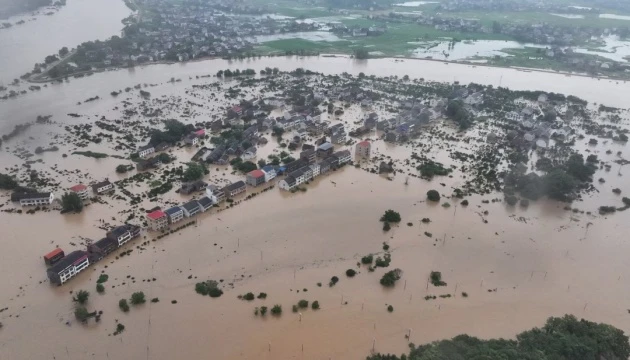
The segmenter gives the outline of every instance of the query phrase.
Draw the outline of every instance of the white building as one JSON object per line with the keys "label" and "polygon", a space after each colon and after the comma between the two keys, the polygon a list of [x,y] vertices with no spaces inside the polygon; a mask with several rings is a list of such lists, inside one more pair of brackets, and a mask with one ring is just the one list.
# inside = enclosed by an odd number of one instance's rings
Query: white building
{"label": "white building", "polygon": [[46,193],[31,193],[19,194],[17,199],[20,203],[21,206],[30,206],[49,205],[53,202],[54,198],[54,194],[50,192]]}
{"label": "white building", "polygon": [[146,145],[139,148],[138,153],[139,157],[141,158],[145,158],[149,155],[155,152],[155,150],[154,146],[150,145]]}

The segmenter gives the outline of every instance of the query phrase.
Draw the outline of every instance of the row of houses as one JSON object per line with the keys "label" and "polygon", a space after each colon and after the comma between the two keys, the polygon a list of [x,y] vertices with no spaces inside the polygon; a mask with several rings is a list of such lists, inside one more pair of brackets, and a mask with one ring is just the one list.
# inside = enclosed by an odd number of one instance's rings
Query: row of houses
{"label": "row of houses", "polygon": [[351,161],[351,153],[347,150],[343,150],[334,153],[317,163],[310,164],[303,159],[295,160],[304,166],[290,170],[287,168],[288,175],[278,183],[278,188],[288,191],[295,189],[300,185],[309,181],[320,175],[328,172],[346,164]]}
{"label": "row of houses", "polygon": [[[51,205],[56,197],[53,192],[14,192],[11,196],[11,201],[15,202],[19,202],[21,206],[44,206]],[[95,195],[100,195],[114,190],[114,185],[106,179],[105,181],[97,183],[91,186],[92,190]],[[86,200],[89,196],[88,186],[82,184],[78,184],[68,189],[72,192],[77,194],[82,200]]]}
{"label": "row of houses", "polygon": [[196,200],[191,200],[181,205],[171,207],[165,210],[157,209],[151,212],[146,215],[149,228],[155,231],[159,231],[165,229],[171,225],[191,217],[208,210],[216,204],[245,192],[246,190],[246,184],[242,181],[238,181],[220,189],[212,185],[207,186],[205,195]]}
{"label": "row of houses", "polygon": [[63,251],[59,247],[44,256],[45,263],[50,266],[47,270],[47,275],[51,283],[59,285],[63,284],[87,268],[92,264],[99,261],[131,240],[139,236],[141,231],[140,227],[133,225],[126,224],[117,227],[106,233],[104,238],[88,245],[86,250],[77,250],[65,255]]}

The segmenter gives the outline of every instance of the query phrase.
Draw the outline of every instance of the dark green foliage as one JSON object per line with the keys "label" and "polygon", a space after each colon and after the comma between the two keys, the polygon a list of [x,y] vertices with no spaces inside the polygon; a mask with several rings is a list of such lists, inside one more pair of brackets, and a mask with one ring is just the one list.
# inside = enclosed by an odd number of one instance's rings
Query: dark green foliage
{"label": "dark green foliage", "polygon": [[389,244],[388,244],[385,242],[383,242],[383,244],[382,248],[384,251],[388,251],[390,247]]}
{"label": "dark green foliage", "polygon": [[175,158],[166,153],[160,153],[157,157],[161,163],[166,164],[171,163]]}
{"label": "dark green foliage", "polygon": [[299,310],[298,305],[294,305],[296,304],[292,305],[292,311],[293,313],[297,313]]}
{"label": "dark green foliage", "polygon": [[392,305],[388,305],[387,310],[387,311],[391,313],[392,311],[393,313],[394,309]]}
{"label": "dark green foliage", "polygon": [[219,297],[224,293],[218,287],[218,282],[212,280],[208,280],[204,282],[200,282],[195,284],[195,291],[203,296],[208,295],[214,298]]}
{"label": "dark green foliage", "polygon": [[566,172],[560,169],[556,169],[551,172],[544,177],[543,180],[546,191],[549,197],[553,199],[564,201],[568,200],[575,190],[577,186],[576,180],[570,175]]}
{"label": "dark green foliage", "polygon": [[152,188],[148,193],[148,197],[154,197],[161,194],[164,194],[170,191],[173,187],[172,183],[170,182],[165,182],[156,187]]}
{"label": "dark green foliage", "polygon": [[134,292],[132,295],[130,300],[132,305],[138,305],[142,304],[146,302],[145,295],[143,292]]}
{"label": "dark green foliage", "polygon": [[281,305],[277,304],[273,306],[270,312],[271,312],[272,315],[276,315],[277,316],[281,315],[282,311],[282,309]]}
{"label": "dark green foliage", "polygon": [[19,184],[9,175],[4,174],[0,174],[0,189],[8,190],[12,190],[16,188]]}
{"label": "dark green foliage", "polygon": [[361,49],[356,49],[354,52],[354,57],[357,59],[367,59],[369,58],[369,54],[368,50],[364,48],[359,48]]}
{"label": "dark green foliage", "polygon": [[552,170],[554,166],[551,160],[552,159],[542,157],[537,160],[537,161],[535,165],[537,170],[548,172]]}
{"label": "dark green foliage", "polygon": [[185,171],[184,170],[183,180],[186,181],[193,181],[201,179],[204,176],[205,172],[205,167],[202,165],[198,163],[194,162],[189,162]]}
{"label": "dark green foliage", "polygon": [[330,281],[329,284],[330,287],[334,286],[339,280],[340,279],[336,276],[333,276]]}
{"label": "dark green foliage", "polygon": [[362,257],[361,262],[363,264],[371,264],[373,261],[373,255],[370,254]]}
{"label": "dark green foliage", "polygon": [[469,205],[469,201],[465,199],[466,200],[464,200],[459,204],[463,206],[467,206]]}
{"label": "dark green foliage", "polygon": [[83,306],[77,306],[75,309],[74,314],[76,319],[81,322],[86,322],[90,315],[87,309]]}
{"label": "dark green foliage", "polygon": [[253,293],[249,292],[247,294],[243,295],[242,299],[249,301],[251,301],[255,299],[255,295]]}
{"label": "dark green foliage", "polygon": [[165,142],[172,145],[176,143],[182,139],[182,137],[188,134],[195,129],[192,124],[186,125],[179,121],[175,120],[165,120],[165,131],[155,130],[151,135],[150,144],[155,145]]}
{"label": "dark green foliage", "polygon": [[108,275],[106,274],[101,274],[97,280],[97,283],[102,283],[107,282],[108,278]]}
{"label": "dark green foliage", "polygon": [[391,226],[389,222],[384,222],[382,230],[386,232],[390,230],[391,228]]}
{"label": "dark green foliage", "polygon": [[119,308],[124,312],[128,312],[130,308],[129,307],[128,303],[126,299],[121,299],[119,302]]}
{"label": "dark green foliage", "polygon": [[239,162],[239,163],[235,165],[235,168],[243,173],[247,173],[249,172],[257,169],[257,165],[254,163],[250,161],[247,161],[243,162]]}
{"label": "dark green foliage", "polygon": [[320,306],[318,301],[317,300],[312,302],[311,307],[313,310],[317,310],[320,309]]}
{"label": "dark green foliage", "polygon": [[380,280],[380,284],[386,287],[393,287],[395,284],[400,278],[402,274],[402,270],[398,269],[395,269],[390,271],[386,272]]}
{"label": "dark green foliage", "polygon": [[129,166],[127,165],[121,164],[117,166],[115,170],[117,171],[115,172],[122,174],[122,173],[126,173],[127,171],[131,170]]}
{"label": "dark green foliage", "polygon": [[428,160],[423,163],[415,168],[420,171],[421,177],[427,179],[431,179],[435,176],[445,176],[452,172],[452,169],[448,168],[444,168],[443,164],[430,160]]}
{"label": "dark green foliage", "polygon": [[385,212],[379,220],[383,222],[398,223],[401,221],[401,217],[399,213],[390,209]]}
{"label": "dark green foliage", "polygon": [[447,284],[446,282],[442,281],[441,272],[432,271],[430,274],[430,279],[431,283],[435,286],[446,286]]}
{"label": "dark green foliage", "polygon": [[505,199],[508,204],[508,205],[513,206],[517,204],[518,200],[518,198],[516,196],[512,195],[507,195],[505,198]]}
{"label": "dark green foliage", "polygon": [[387,267],[390,265],[391,261],[391,256],[389,253],[385,253],[382,259],[380,256],[375,259],[375,267]]}
{"label": "dark green foliage", "polygon": [[267,295],[266,293],[262,292],[256,297],[259,299],[266,299]]}
{"label": "dark green foliage", "polygon": [[576,179],[583,182],[590,181],[593,174],[595,173],[596,167],[593,163],[585,163],[582,154],[572,154],[569,158],[565,164],[566,169],[567,173],[571,175]]}
{"label": "dark green foliage", "polygon": [[117,335],[123,332],[125,328],[124,324],[118,323],[116,327],[116,332],[115,330],[114,335]]}
{"label": "dark green foliage", "polygon": [[159,298],[155,297],[157,298],[152,298],[151,301],[151,303],[155,303],[159,302]]}
{"label": "dark green foliage", "polygon": [[440,201],[440,195],[438,191],[434,190],[429,190],[427,193],[427,199],[430,201],[436,202]]}
{"label": "dark green foliage", "polygon": [[100,294],[102,294],[105,290],[104,285],[100,283],[97,283],[96,286],[96,291]]}
{"label": "dark green foliage", "polygon": [[298,307],[302,309],[307,308],[308,308],[308,304],[309,304],[308,300],[300,300],[297,305],[298,305]]}
{"label": "dark green foliage", "polygon": [[77,293],[75,298],[73,298],[73,301],[78,302],[78,303],[83,305],[84,304],[88,301],[89,296],[89,292],[84,290],[79,290]]}
{"label": "dark green foliage", "polygon": [[260,306],[260,314],[263,316],[265,316],[267,312],[268,308],[266,306],[262,306],[261,308]]}
{"label": "dark green foliage", "polygon": [[346,275],[349,277],[354,277],[356,275],[356,271],[353,269],[349,269],[346,271]]}
{"label": "dark green foliage", "polygon": [[65,193],[62,197],[62,208],[64,212],[75,212],[80,213],[83,208],[83,203],[79,195],[73,192]]}
{"label": "dark green foliage", "polygon": [[472,124],[471,116],[466,109],[462,101],[458,100],[453,100],[448,103],[446,111],[447,118],[448,117],[460,126],[458,127],[462,130],[469,128]]}
{"label": "dark green foliage", "polygon": [[450,340],[443,340],[416,347],[412,345],[409,355],[398,356],[377,354],[369,356],[366,360],[401,360],[405,359],[422,360],[462,360],[466,359],[479,360],[501,359],[506,360],[589,360],[612,359],[627,359],[630,355],[630,344],[627,337],[622,330],[606,324],[599,324],[584,320],[579,320],[570,314],[560,318],[549,318],[544,326],[520,333],[516,336],[516,340],[493,339],[489,340],[482,340],[466,335],[459,335]]}
{"label": "dark green foliage", "polygon": [[463,292],[461,293],[462,297],[467,298],[468,296],[467,292]]}

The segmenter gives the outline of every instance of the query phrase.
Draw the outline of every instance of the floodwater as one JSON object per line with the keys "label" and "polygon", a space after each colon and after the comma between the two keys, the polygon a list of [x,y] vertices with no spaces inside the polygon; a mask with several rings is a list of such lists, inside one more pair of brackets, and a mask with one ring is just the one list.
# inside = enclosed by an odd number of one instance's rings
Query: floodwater
{"label": "floodwater", "polygon": [[565,18],[570,19],[584,19],[584,15],[574,14],[561,14],[551,13],[551,15]]}
{"label": "floodwater", "polygon": [[[563,204],[541,200],[525,209],[481,201],[502,196],[469,197],[470,205],[464,208],[452,199],[450,208],[424,202],[427,190],[436,189],[446,196],[463,182],[460,177],[439,177],[430,182],[411,177],[405,186],[406,169],[390,180],[364,171],[379,163],[344,168],[311,182],[306,193],[287,194],[275,188],[233,208],[199,215],[197,225],[141,246],[153,237],[149,232],[125,247],[134,252],[117,260],[114,254],[60,288],[48,285],[41,256],[58,245],[68,252],[84,238],[99,239],[104,232],[96,227],[101,219],[120,224],[124,202],[107,198],[108,204],[92,204],[79,215],[60,215],[54,212],[23,215],[0,213],[2,228],[0,266],[0,308],[9,308],[0,314],[0,359],[171,359],[175,358],[250,359],[362,359],[372,350],[401,354],[408,348],[404,336],[411,331],[411,341],[417,344],[465,333],[482,337],[510,337],[530,327],[542,325],[547,317],[570,313],[630,331],[630,318],[627,313],[630,241],[621,235],[630,232],[629,211],[604,217],[564,211]],[[29,149],[48,142],[59,126],[95,121],[103,115],[114,119],[119,113],[110,110],[121,102],[108,93],[139,83],[160,83],[149,91],[156,97],[165,94],[183,94],[186,89],[213,79],[195,79],[197,75],[213,74],[220,69],[279,67],[282,71],[303,67],[318,72],[408,76],[438,81],[500,85],[514,89],[544,90],[575,95],[590,101],[618,107],[627,107],[628,83],[561,74],[404,59],[372,59],[367,61],[322,56],[318,57],[280,57],[238,61],[210,60],[184,64],[156,65],[105,72],[59,84],[51,84],[37,92],[0,104],[0,133],[6,133],[16,124],[33,121],[37,115],[52,115],[56,124],[31,127],[25,134],[4,145],[13,147],[15,142]],[[45,163],[32,165],[41,172],[56,164],[61,169],[90,172],[92,180],[121,177],[114,172],[118,159],[62,158],[66,150],[41,155]],[[403,269],[403,277],[393,289],[383,289],[379,283],[384,268],[371,273],[363,266],[352,280],[345,276],[346,269],[355,268],[362,255],[379,252],[386,241],[392,249],[392,268]],[[627,193],[626,168],[599,172],[594,176],[607,181],[573,207],[595,213],[598,206],[620,203],[610,189],[618,187]],[[75,323],[70,291],[90,290],[89,310],[104,310],[101,323],[84,326]],[[620,150],[625,158],[630,155],[625,145],[600,142],[599,146],[578,145],[610,163]],[[225,294],[217,300],[195,294],[194,283],[207,279],[223,280]],[[122,314],[116,303],[136,291],[144,291],[148,299],[159,298],[159,302],[145,304]],[[375,141],[372,154],[408,159],[412,148]],[[403,221],[385,234],[378,219],[387,208],[401,212]],[[302,320],[290,307],[301,299],[320,301],[321,310],[303,310]],[[254,317],[254,307],[283,305],[282,317]],[[437,289],[426,282],[432,270],[441,271],[448,286]],[[93,291],[99,273],[110,275],[103,296]],[[24,163],[4,150],[0,154],[2,168]],[[267,300],[240,301],[237,294],[267,292]],[[427,155],[441,161],[447,157],[437,143]],[[68,187],[82,179],[70,175],[59,180]],[[452,298],[425,301],[424,296],[450,294]],[[111,337],[118,321],[126,326],[124,333]],[[182,201],[183,196],[170,194],[159,201]],[[211,168],[210,180],[229,171]],[[189,149],[175,152],[182,161],[193,152]],[[102,100],[76,105],[79,101],[98,95]],[[333,288],[326,285],[333,275],[341,279]],[[110,152],[105,143],[90,150]],[[171,77],[183,79],[180,83],[166,84]],[[68,118],[72,111],[89,117]],[[388,303],[395,307],[393,314],[386,311]],[[144,201],[145,209],[159,204]],[[430,224],[420,223],[421,218],[431,218]],[[348,112],[359,117],[357,109]]]}
{"label": "floodwater", "polygon": [[0,31],[0,46],[2,50],[0,54],[0,84],[5,84],[9,82],[32,69],[34,64],[43,62],[47,55],[56,54],[59,49],[65,46],[71,49],[85,41],[104,40],[114,35],[119,35],[122,28],[121,20],[129,16],[132,12],[122,1],[100,0],[71,0],[52,16],[38,15],[36,20],[30,21],[31,16],[24,16],[25,23]]}
{"label": "floodwater", "polygon": [[620,40],[618,36],[609,36],[602,39],[604,43],[604,45],[596,48],[595,50],[591,50],[583,48],[575,48],[574,51],[581,53],[595,55],[610,59],[615,61],[622,62],[628,62],[628,58],[630,57],[630,42],[626,41]]}
{"label": "floodwater", "polygon": [[602,18],[614,19],[623,20],[630,20],[630,16],[625,15],[609,14],[600,14],[599,17]]}
{"label": "floodwater", "polygon": [[261,35],[255,37],[256,42],[261,43],[278,40],[291,39],[298,39],[296,38],[312,41],[337,41],[341,40],[339,37],[332,33],[327,31],[313,31],[309,32],[303,32],[289,33],[269,35]]}
{"label": "floodwater", "polygon": [[522,49],[526,47],[542,47],[541,45],[513,42],[515,41],[487,40],[480,40],[476,41],[465,41],[455,43],[454,47],[449,50],[449,41],[436,42],[409,43],[412,44],[422,44],[423,46],[413,51],[411,56],[416,57],[425,58],[429,57],[434,59],[443,60],[462,60],[477,57],[509,56],[503,50],[508,49]]}
{"label": "floodwater", "polygon": [[426,1],[409,1],[402,3],[394,4],[394,6],[409,7],[416,7],[429,4],[437,4],[440,2]]}

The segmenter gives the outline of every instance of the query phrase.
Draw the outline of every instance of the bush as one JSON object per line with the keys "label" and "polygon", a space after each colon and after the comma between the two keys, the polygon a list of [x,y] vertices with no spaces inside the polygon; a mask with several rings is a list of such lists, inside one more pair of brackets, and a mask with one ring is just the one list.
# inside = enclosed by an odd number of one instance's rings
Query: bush
{"label": "bush", "polygon": [[387,267],[390,265],[391,261],[391,255],[388,253],[387,253],[382,257],[384,258],[378,257],[376,258],[375,263],[375,267]]}
{"label": "bush", "polygon": [[392,305],[388,305],[387,309],[390,313],[394,311],[394,309]]}
{"label": "bush", "polygon": [[307,308],[308,308],[309,301],[308,303],[308,301],[303,299],[298,302],[298,307],[302,309]]}
{"label": "bush", "polygon": [[267,312],[268,308],[265,306],[263,306],[260,308],[260,312],[262,316],[265,316]]}
{"label": "bush", "polygon": [[88,292],[84,290],[79,290],[81,291],[78,291],[76,296],[73,300],[76,302],[77,302],[82,305],[86,303],[89,297],[89,292]]}
{"label": "bush", "polygon": [[459,204],[463,206],[467,206],[469,205],[469,201],[468,200],[464,200]]}
{"label": "bush", "polygon": [[438,286],[446,286],[447,284],[446,282],[442,281],[441,274],[441,272],[433,271],[430,274],[430,280],[433,285],[437,287]]}
{"label": "bush", "polygon": [[386,232],[390,230],[391,228],[390,224],[389,222],[385,222],[383,225],[383,226],[382,230]]}
{"label": "bush", "polygon": [[381,222],[385,222],[398,223],[401,221],[401,217],[399,213],[390,209],[385,212],[380,219]]}
{"label": "bush", "polygon": [[330,281],[329,284],[330,287],[334,286],[339,280],[340,279],[336,276],[333,276]]}
{"label": "bush", "polygon": [[82,306],[78,306],[77,308],[76,306],[74,313],[75,317],[78,321],[85,322],[89,318],[89,314],[88,310],[84,307]]}
{"label": "bush", "polygon": [[438,191],[434,190],[429,190],[427,193],[427,198],[429,201],[438,202],[440,201],[440,195]]}
{"label": "bush", "polygon": [[320,306],[318,301],[317,300],[312,302],[311,307],[313,310],[317,310],[320,309]]}
{"label": "bush", "polygon": [[125,327],[123,324],[119,323],[117,325],[115,334],[119,334],[124,331]]}
{"label": "bush", "polygon": [[107,282],[108,278],[108,275],[106,274],[101,274],[97,280],[97,283],[102,283]]}
{"label": "bush", "polygon": [[129,310],[130,309],[126,299],[123,299],[119,300],[119,308],[124,312],[128,312]]}
{"label": "bush", "polygon": [[206,280],[208,281],[197,283],[195,285],[195,291],[203,296],[208,295],[214,298],[219,297],[224,293],[218,287],[218,282],[211,280]]}
{"label": "bush", "polygon": [[159,298],[155,298],[151,299],[152,304],[153,303],[155,303],[159,302]]}
{"label": "bush", "polygon": [[462,297],[467,298],[468,296],[467,292],[463,292],[461,293]]}
{"label": "bush", "polygon": [[390,247],[386,242],[383,242],[383,246],[382,248],[384,251],[388,251]]}
{"label": "bush", "polygon": [[145,294],[142,292],[134,292],[131,297],[131,303],[134,305],[138,305],[142,304],[146,302],[145,298]]}
{"label": "bush", "polygon": [[97,292],[102,294],[105,290],[104,285],[100,283],[97,283],[96,286],[96,290]]}
{"label": "bush", "polygon": [[281,305],[277,304],[273,306],[270,312],[271,312],[272,316],[273,315],[279,316],[282,312],[282,308]]}
{"label": "bush", "polygon": [[432,221],[428,218],[424,218],[420,221],[422,221],[422,223],[429,223]]}
{"label": "bush", "polygon": [[255,295],[253,293],[249,292],[242,297],[244,300],[251,301],[255,299]]}
{"label": "bush", "polygon": [[297,313],[299,309],[298,310],[298,305],[292,305],[292,311],[293,313]]}
{"label": "bush", "polygon": [[217,288],[210,288],[208,294],[209,296],[213,298],[217,298],[221,296],[223,293],[223,291],[221,289]]}
{"label": "bush", "polygon": [[259,299],[266,299],[267,295],[266,293],[262,292],[256,297]]}
{"label": "bush", "polygon": [[346,275],[349,277],[354,277],[356,275],[356,271],[353,269],[349,269],[346,271]]}
{"label": "bush", "polygon": [[361,262],[363,264],[371,264],[373,261],[373,255],[369,254],[371,255],[369,255],[362,257]]}
{"label": "bush", "polygon": [[75,212],[80,213],[83,208],[83,202],[80,198],[77,193],[71,192],[69,193],[65,193],[62,197],[62,208],[64,212]]}
{"label": "bush", "polygon": [[505,199],[508,204],[508,205],[513,206],[517,204],[518,200],[519,199],[515,196],[513,195],[509,195],[505,197]]}
{"label": "bush", "polygon": [[400,269],[396,269],[388,272],[384,274],[380,281],[381,285],[388,287],[390,287],[394,286],[396,282],[400,279],[402,272]]}

